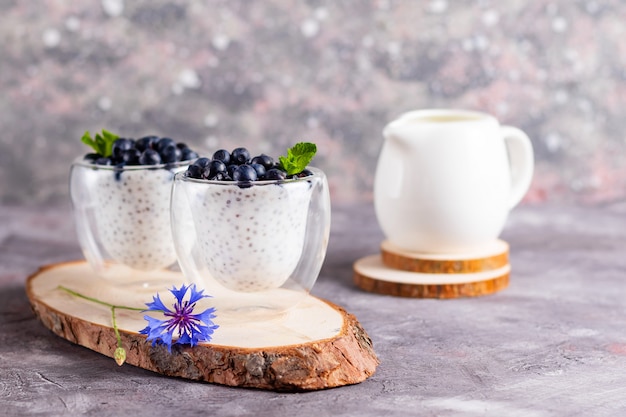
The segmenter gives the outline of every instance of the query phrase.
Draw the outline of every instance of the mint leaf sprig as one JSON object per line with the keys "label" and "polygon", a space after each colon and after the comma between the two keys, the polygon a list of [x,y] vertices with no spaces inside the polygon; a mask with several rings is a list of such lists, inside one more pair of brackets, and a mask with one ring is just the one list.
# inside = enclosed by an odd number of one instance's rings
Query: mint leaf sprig
{"label": "mint leaf sprig", "polygon": [[88,131],[85,132],[81,139],[83,143],[93,148],[95,152],[103,157],[107,157],[111,156],[113,143],[119,136],[104,129],[102,129],[102,134],[96,133],[95,138],[96,139],[92,138],[90,132]]}
{"label": "mint leaf sprig", "polygon": [[279,156],[279,165],[282,170],[286,172],[288,176],[299,174],[306,168],[317,152],[317,148],[315,144],[307,142],[300,142],[287,150],[287,156]]}

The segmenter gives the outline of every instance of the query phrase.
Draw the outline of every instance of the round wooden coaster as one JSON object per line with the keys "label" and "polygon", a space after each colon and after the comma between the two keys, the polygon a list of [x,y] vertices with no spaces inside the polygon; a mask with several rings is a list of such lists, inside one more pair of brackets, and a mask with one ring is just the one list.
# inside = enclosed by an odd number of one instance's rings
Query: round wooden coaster
{"label": "round wooden coaster", "polygon": [[[174,344],[170,354],[164,345],[151,346],[138,331],[146,326],[143,312],[117,309],[116,318],[123,346],[127,353],[126,363],[166,375],[232,386],[284,391],[315,390],[359,383],[373,374],[379,362],[373,350],[371,340],[354,316],[332,303],[310,296],[299,305],[270,319],[260,320],[256,317],[229,316],[218,311],[214,322],[220,326],[215,332],[211,343],[200,343],[194,347]],[[110,308],[69,294],[58,287],[63,286],[87,296],[114,304],[141,308],[153,298],[145,294],[103,286],[86,262],[72,262],[43,267],[27,280],[26,291],[34,312],[45,326],[61,337],[112,358],[118,343],[113,328]],[[198,312],[211,306],[211,299],[198,300]],[[169,291],[160,292],[160,296],[168,306]]]}
{"label": "round wooden coaster", "polygon": [[386,240],[381,243],[381,254],[383,263],[391,268],[406,271],[425,273],[470,273],[500,269],[508,264],[509,245],[505,241],[497,240],[490,245],[477,251],[454,254],[438,254],[409,252],[400,248]]}
{"label": "round wooden coaster", "polygon": [[509,283],[510,264],[494,270],[471,273],[451,274],[431,273],[423,273],[404,271],[391,268],[383,264],[381,255],[371,255],[357,261],[354,265],[354,281],[357,286],[366,291],[386,295],[420,298],[449,298],[472,297],[491,294],[505,288]]}

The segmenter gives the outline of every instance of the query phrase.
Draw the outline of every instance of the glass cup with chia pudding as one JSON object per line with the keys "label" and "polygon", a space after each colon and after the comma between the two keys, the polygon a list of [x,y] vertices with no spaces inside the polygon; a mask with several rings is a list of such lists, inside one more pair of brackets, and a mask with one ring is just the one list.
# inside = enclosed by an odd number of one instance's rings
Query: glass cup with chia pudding
{"label": "glass cup with chia pudding", "polygon": [[[70,175],[70,190],[78,239],[85,257],[98,275],[112,284],[126,288],[151,290],[178,283],[182,276],[173,271],[178,264],[171,234],[170,198],[174,175],[185,170],[192,161],[173,157],[174,161],[163,163],[156,150],[138,153],[138,155],[148,154],[149,159],[144,158],[134,164],[119,163],[112,154],[109,158],[102,158],[95,155],[77,159],[72,165]],[[191,157],[197,157],[194,151]]]}
{"label": "glass cup with chia pudding", "polygon": [[257,315],[280,313],[300,302],[310,291],[319,274],[326,252],[330,227],[330,201],[326,177],[321,170],[309,167],[304,175],[266,179],[269,175],[252,181],[194,178],[188,172],[175,175],[171,204],[173,235],[179,263],[184,275],[214,297],[212,301],[222,314],[242,312]]}

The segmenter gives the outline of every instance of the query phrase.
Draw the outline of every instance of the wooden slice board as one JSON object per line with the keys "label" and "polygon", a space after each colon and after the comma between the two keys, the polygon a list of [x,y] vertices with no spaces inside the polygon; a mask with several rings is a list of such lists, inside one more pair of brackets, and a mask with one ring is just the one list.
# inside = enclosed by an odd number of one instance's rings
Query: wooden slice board
{"label": "wooden slice board", "polygon": [[[217,313],[215,321],[219,326],[211,343],[202,343],[192,348],[188,345],[173,345],[171,355],[162,344],[152,347],[138,331],[147,325],[142,312],[118,309],[116,314],[123,345],[127,353],[127,363],[165,375],[232,386],[284,391],[317,390],[362,382],[374,373],[378,362],[371,340],[355,317],[336,305],[309,295],[297,306],[288,311],[263,320]],[[26,290],[34,312],[45,326],[61,337],[112,358],[118,344],[111,324],[110,308],[68,294],[57,287],[61,285],[83,294],[110,303],[142,308],[155,294],[136,293],[108,286],[99,281],[86,262],[70,262],[43,267],[27,280]],[[199,311],[210,306],[211,299],[202,299],[197,307]],[[168,290],[158,290],[166,305],[165,297]]]}
{"label": "wooden slice board", "polygon": [[444,273],[448,274],[471,273],[500,269],[508,264],[509,245],[501,240],[496,240],[490,245],[472,252],[445,254],[417,253],[404,250],[386,240],[381,243],[381,254],[383,263],[393,269],[423,273]]}
{"label": "wooden slice board", "polygon": [[510,265],[507,264],[497,269],[478,272],[452,273],[426,273],[406,271],[392,268],[384,264],[381,255],[371,255],[356,261],[354,265],[354,281],[357,286],[366,291],[386,295],[421,298],[452,298],[480,296],[494,293],[505,288],[509,283]]}

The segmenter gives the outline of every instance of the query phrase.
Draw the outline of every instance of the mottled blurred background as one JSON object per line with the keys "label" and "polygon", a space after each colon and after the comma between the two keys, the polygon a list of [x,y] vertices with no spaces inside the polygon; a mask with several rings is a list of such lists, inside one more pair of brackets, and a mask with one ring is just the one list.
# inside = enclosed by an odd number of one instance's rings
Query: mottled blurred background
{"label": "mottled blurred background", "polygon": [[254,153],[279,154],[298,140],[316,141],[320,152],[313,163],[328,172],[334,201],[371,201],[375,165],[382,143],[381,131],[384,125],[405,110],[432,107],[470,108],[492,113],[503,122],[520,127],[531,136],[536,154],[536,176],[525,202],[599,203],[623,198],[626,193],[625,137],[626,73],[626,2],[619,0],[549,0],[311,1],[264,0],[192,1],[161,0],[43,1],[0,0],[0,198],[4,204],[47,204],[68,200],[68,173],[70,161],[87,150],[79,141],[83,131],[105,128],[131,138],[154,133],[183,141],[207,153],[223,147],[247,146]]}

